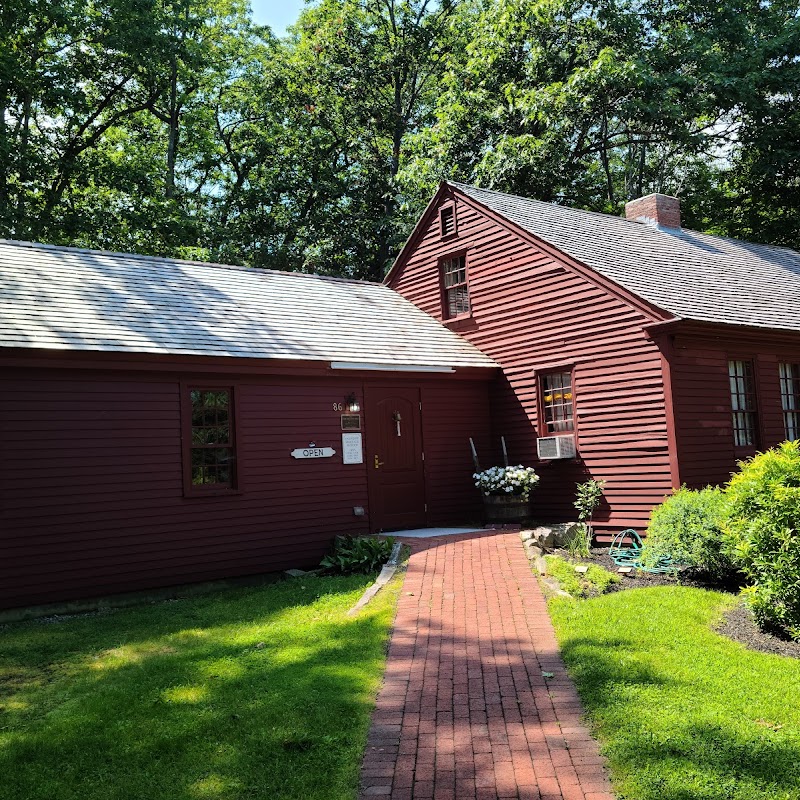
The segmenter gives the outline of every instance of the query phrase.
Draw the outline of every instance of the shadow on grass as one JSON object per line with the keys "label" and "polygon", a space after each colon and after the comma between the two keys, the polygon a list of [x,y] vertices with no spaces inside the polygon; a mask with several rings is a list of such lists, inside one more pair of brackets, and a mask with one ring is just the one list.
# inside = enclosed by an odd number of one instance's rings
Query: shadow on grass
{"label": "shadow on grass", "polygon": [[[696,655],[693,662],[689,644],[693,630],[680,629],[680,621],[675,622],[674,651],[670,652],[663,639],[651,644],[634,622],[627,633],[617,634],[607,621],[587,613],[580,625],[597,627],[598,635],[569,636],[562,643],[562,655],[577,686],[584,705],[594,720],[623,796],[644,800],[787,800],[800,798],[800,744],[796,724],[772,726],[767,719],[760,728],[754,720],[776,705],[771,701],[761,708],[758,703],[758,687],[751,686],[745,663],[737,673],[735,660],[739,651],[727,645],[715,647],[704,630],[697,629]],[[787,709],[794,709],[797,703],[796,684],[783,684]],[[645,619],[650,611],[643,605],[638,614]],[[756,697],[754,703],[742,698]],[[720,676],[733,676],[730,682]],[[716,668],[720,677],[712,676]]]}
{"label": "shadow on grass", "polygon": [[5,627],[0,645],[0,797],[20,800],[118,798],[341,798],[352,797],[372,703],[372,693],[381,675],[391,602],[351,619],[343,614],[371,579],[359,578],[307,579],[256,589],[239,590],[50,624],[30,622]]}

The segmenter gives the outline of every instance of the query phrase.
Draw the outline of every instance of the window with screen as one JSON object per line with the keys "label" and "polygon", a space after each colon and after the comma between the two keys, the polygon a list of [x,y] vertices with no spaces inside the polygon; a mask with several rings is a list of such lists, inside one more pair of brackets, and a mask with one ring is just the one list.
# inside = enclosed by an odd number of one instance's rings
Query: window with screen
{"label": "window with screen", "polygon": [[441,235],[443,238],[455,234],[456,230],[455,208],[454,205],[449,205],[444,207],[440,211],[440,225]]}
{"label": "window with screen", "polygon": [[570,432],[574,430],[574,414],[572,376],[570,372],[556,372],[542,375],[540,379],[540,387],[545,434],[556,434],[562,432]]}
{"label": "window with screen", "polygon": [[232,393],[230,389],[208,388],[191,388],[189,392],[190,414],[189,446],[190,460],[189,466],[191,487],[196,490],[233,488],[235,484],[235,446],[234,442]]}
{"label": "window with screen", "polygon": [[780,363],[779,367],[781,396],[786,440],[800,440],[800,363]]}
{"label": "window with screen", "polygon": [[754,371],[752,362],[744,360],[730,360],[728,366],[731,397],[733,432],[735,447],[753,447],[758,445],[757,426],[757,410]]}
{"label": "window with screen", "polygon": [[470,305],[466,273],[466,260],[464,254],[456,257],[445,259],[441,264],[444,292],[444,317],[450,318],[469,313]]}

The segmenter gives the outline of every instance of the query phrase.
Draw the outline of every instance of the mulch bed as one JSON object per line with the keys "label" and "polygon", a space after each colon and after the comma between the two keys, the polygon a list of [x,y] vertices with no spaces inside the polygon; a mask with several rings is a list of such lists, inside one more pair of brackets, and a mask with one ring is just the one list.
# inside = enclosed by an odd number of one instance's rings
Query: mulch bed
{"label": "mulch bed", "polygon": [[[716,631],[754,651],[796,658],[800,658],[800,643],[760,630],[751,612],[747,607],[740,603],[728,612]],[[721,585],[707,575],[694,572],[684,571],[679,578],[672,575],[635,572],[621,576],[621,583],[611,588],[610,591],[621,591],[629,589],[668,585],[680,585],[738,594],[739,586],[735,584]],[[596,564],[616,574],[618,568],[608,554],[608,548],[592,548],[590,559],[576,559],[581,562]],[[556,555],[569,558],[567,551],[555,550]]]}
{"label": "mulch bed", "polygon": [[756,623],[751,611],[743,605],[739,604],[727,613],[722,623],[716,628],[717,632],[733,640],[742,644],[750,650],[795,658],[800,658],[800,642],[795,642],[760,630]]}

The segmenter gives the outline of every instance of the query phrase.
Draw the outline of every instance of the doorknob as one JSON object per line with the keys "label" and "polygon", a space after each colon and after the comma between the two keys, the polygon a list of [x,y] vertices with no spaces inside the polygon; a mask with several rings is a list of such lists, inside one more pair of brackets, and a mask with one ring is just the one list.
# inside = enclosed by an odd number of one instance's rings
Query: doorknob
{"label": "doorknob", "polygon": [[378,469],[386,463],[384,462],[379,461],[379,459],[378,455],[374,455],[374,469]]}

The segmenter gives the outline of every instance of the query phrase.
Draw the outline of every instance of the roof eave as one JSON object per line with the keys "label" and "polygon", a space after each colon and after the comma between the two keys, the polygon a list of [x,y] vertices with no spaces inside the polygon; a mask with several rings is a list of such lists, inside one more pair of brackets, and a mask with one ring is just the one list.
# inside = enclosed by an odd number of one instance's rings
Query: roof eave
{"label": "roof eave", "polygon": [[726,322],[687,317],[677,317],[671,320],[649,324],[644,326],[645,331],[652,334],[686,333],[717,336],[721,338],[727,336],[751,340],[768,338],[790,342],[796,346],[800,337],[800,330],[755,324],[747,324]]}

